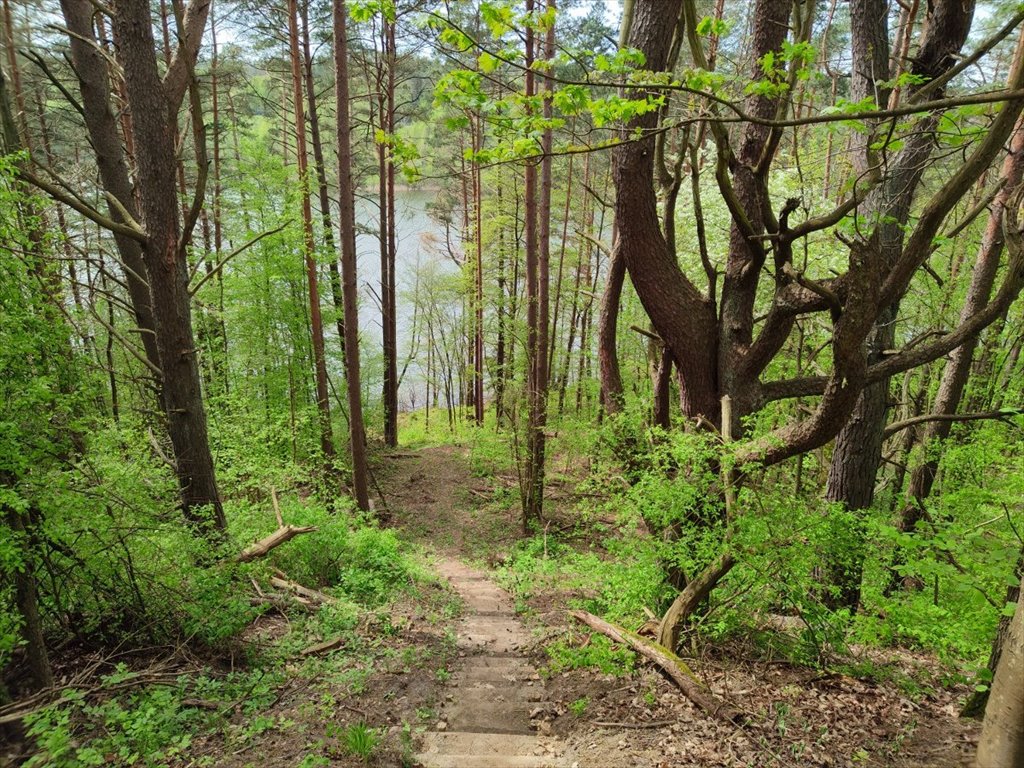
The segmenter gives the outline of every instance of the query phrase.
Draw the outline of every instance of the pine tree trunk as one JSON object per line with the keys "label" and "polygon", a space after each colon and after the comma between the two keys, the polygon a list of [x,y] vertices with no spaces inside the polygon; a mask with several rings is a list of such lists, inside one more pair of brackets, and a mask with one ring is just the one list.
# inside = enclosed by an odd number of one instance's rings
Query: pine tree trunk
{"label": "pine tree trunk", "polygon": [[[147,235],[144,256],[148,273],[164,387],[164,402],[185,518],[199,530],[224,532],[226,523],[216,484],[213,460],[210,450],[193,330],[187,268],[181,243],[178,203],[174,189],[166,183],[175,176],[176,168],[173,125],[185,88],[167,89],[158,72],[149,4],[142,0],[119,0],[114,20],[120,45],[127,94],[137,146],[139,205]],[[205,11],[200,11],[199,26],[205,21]]]}
{"label": "pine tree trunk", "polygon": [[301,194],[304,260],[307,274],[312,344],[315,372],[316,399],[320,422],[321,452],[329,465],[334,454],[323,327],[319,294],[315,243],[309,187],[308,156],[306,145],[306,123],[303,99],[303,79],[300,61],[300,47],[298,29],[298,12],[296,0],[288,0],[289,36],[294,114],[296,134],[296,154]]}
{"label": "pine tree trunk", "polygon": [[[496,312],[497,334],[495,349],[495,375],[494,380],[495,402],[495,417],[497,429],[501,429],[504,422],[504,401],[506,381],[506,352],[505,348],[506,322],[506,252],[505,228],[502,224],[498,229],[497,240],[497,293]],[[497,210],[503,210],[502,186],[499,184],[496,191]]]}
{"label": "pine tree trunk", "polygon": [[331,290],[331,298],[336,316],[336,326],[341,350],[344,355],[345,338],[343,316],[343,304],[341,284],[331,213],[329,192],[319,122],[315,83],[313,75],[313,62],[310,45],[310,35],[308,15],[309,1],[305,0],[301,6],[302,40],[305,82],[308,107],[308,119],[316,176],[325,250],[331,254],[329,265],[329,282]]}
{"label": "pine tree trunk", "polygon": [[[479,163],[474,163],[473,172],[474,243],[475,247],[474,272],[474,368],[473,372],[474,382],[474,418],[477,425],[482,427],[484,420],[484,313],[482,219],[482,172]],[[477,115],[475,133],[475,149],[478,153],[482,148],[484,132],[483,120]]]}
{"label": "pine tree trunk", "polygon": [[351,126],[349,105],[348,44],[346,33],[346,0],[333,0],[333,25],[336,87],[341,243],[341,258],[344,306],[346,380],[349,417],[353,485],[357,506],[362,510],[369,511],[368,470],[361,396],[358,333],[358,312],[354,186],[352,171]]}
{"label": "pine tree trunk", "polygon": [[[837,436],[826,491],[827,500],[843,504],[851,512],[871,507],[881,453],[889,396],[889,378],[867,385],[860,396],[848,423]],[[932,150],[937,120],[931,116],[923,121],[892,161],[886,181],[869,198],[865,207],[874,222],[882,264],[889,268],[902,253],[905,228],[915,195]],[[851,98],[890,96],[883,89],[879,95],[877,82],[889,75],[889,38],[884,6],[879,0],[859,0],[850,7],[854,26]],[[915,74],[937,77],[956,62],[955,56],[966,39],[973,14],[973,3],[963,4],[950,0],[929,6],[930,24],[926,24],[920,47],[929,53],[915,64]],[[826,599],[834,607],[845,607],[854,612],[860,600],[860,583],[863,567],[862,531],[857,517],[853,552],[837,553],[825,567],[839,597]],[[898,301],[881,312],[869,339],[869,365],[881,360],[884,352],[894,346]],[[857,136],[853,148],[854,166],[860,171],[873,163],[869,136]]]}
{"label": "pine tree trunk", "polygon": [[[381,276],[380,287],[383,359],[384,366],[382,392],[384,415],[384,440],[387,447],[397,447],[398,386],[395,281],[396,257],[395,186],[394,164],[386,142],[379,142],[378,147]],[[385,18],[381,31],[382,52],[378,64],[377,78],[379,127],[389,137],[394,131],[394,59],[395,55],[394,24]]]}
{"label": "pine tree trunk", "polygon": [[[538,267],[538,239],[537,180],[536,165],[527,162],[524,172],[524,193],[525,215],[524,231],[525,251],[527,332],[526,347],[527,358],[526,365],[528,417],[525,465],[522,475],[522,525],[524,533],[528,533],[537,511],[536,494],[538,470],[534,465],[536,437],[534,433],[539,387],[536,360],[540,353],[538,326],[539,304]],[[535,53],[535,34],[532,25],[528,25],[525,32],[525,59],[524,96],[528,105],[535,95],[535,82],[533,68]],[[527,15],[533,14],[535,6],[534,0],[526,0]]]}
{"label": "pine tree trunk", "polygon": [[[111,88],[105,60],[92,26],[94,8],[88,0],[62,0],[61,6],[69,35],[71,60],[79,81],[84,120],[95,155],[101,182],[105,190],[111,194],[132,217],[140,218],[115,115],[110,103]],[[155,370],[161,370],[152,299],[148,285],[149,278],[141,244],[132,238],[118,234],[114,238],[120,258],[127,268],[125,277],[136,322],[142,331],[139,335],[147,359]],[[112,220],[123,223],[123,218],[115,206],[110,206]],[[127,131],[125,141],[131,144],[132,131]],[[156,382],[155,388],[159,394],[160,382]]]}
{"label": "pine tree trunk", "polygon": [[[542,157],[539,201],[533,202],[527,190],[527,206],[533,203],[535,217],[538,222],[536,257],[532,273],[528,273],[528,287],[532,282],[533,290],[530,294],[530,306],[533,322],[531,330],[532,341],[528,344],[532,381],[529,387],[530,403],[527,441],[526,492],[524,496],[524,527],[542,519],[543,507],[548,383],[549,291],[550,261],[550,235],[552,179],[551,151],[553,139],[552,128],[544,128],[541,140]],[[553,84],[549,74],[545,74],[545,95],[543,99],[543,116],[549,121],[552,115],[551,93]],[[554,60],[554,24],[547,28],[544,50],[546,60]],[[547,10],[553,13],[555,6],[554,0],[547,0]],[[531,46],[533,38],[532,32],[527,35],[527,47]],[[533,85],[531,77],[528,87],[528,99]],[[528,252],[528,272],[531,266]],[[532,50],[527,57],[532,59]]]}

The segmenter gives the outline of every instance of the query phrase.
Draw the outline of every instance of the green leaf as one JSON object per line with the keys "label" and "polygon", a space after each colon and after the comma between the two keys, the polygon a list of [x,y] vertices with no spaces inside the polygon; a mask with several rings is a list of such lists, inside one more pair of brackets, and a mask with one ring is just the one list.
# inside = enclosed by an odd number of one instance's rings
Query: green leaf
{"label": "green leaf", "polygon": [[486,51],[481,53],[478,59],[478,66],[481,72],[490,73],[494,71],[499,66],[499,60]]}

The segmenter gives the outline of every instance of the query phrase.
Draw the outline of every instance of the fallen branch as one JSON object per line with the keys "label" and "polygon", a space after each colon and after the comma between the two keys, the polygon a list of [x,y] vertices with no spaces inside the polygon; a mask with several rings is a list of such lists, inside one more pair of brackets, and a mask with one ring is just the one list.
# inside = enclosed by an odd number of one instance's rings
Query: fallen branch
{"label": "fallen branch", "polygon": [[316,526],[300,526],[286,525],[264,538],[252,544],[235,557],[236,562],[245,563],[266,556],[270,551],[293,538],[299,535],[318,530]]}
{"label": "fallen branch", "polygon": [[282,589],[307,600],[315,604],[329,604],[338,602],[336,598],[316,590],[304,586],[288,578],[286,574],[278,570],[275,570],[275,575],[271,577],[270,582],[273,586]]}
{"label": "fallen branch", "polygon": [[288,611],[295,608],[298,608],[307,612],[313,612],[316,606],[309,600],[293,594],[284,595],[276,593],[262,593],[257,597],[250,597],[249,604],[254,607],[266,605],[270,606],[283,616],[287,617]]}
{"label": "fallen branch", "polygon": [[656,665],[672,680],[685,696],[710,716],[736,723],[742,722],[744,717],[741,713],[731,708],[728,703],[715,695],[700,682],[684,661],[667,649],[585,611],[573,610],[567,613],[573,617],[616,642],[628,646]]}
{"label": "fallen branch", "polygon": [[672,720],[663,720],[640,723],[597,721],[591,721],[591,724],[598,727],[632,729],[650,729],[670,726],[676,722]]}
{"label": "fallen branch", "polygon": [[301,656],[306,657],[323,653],[336,649],[344,645],[345,641],[344,635],[339,637],[308,647],[300,652]]}

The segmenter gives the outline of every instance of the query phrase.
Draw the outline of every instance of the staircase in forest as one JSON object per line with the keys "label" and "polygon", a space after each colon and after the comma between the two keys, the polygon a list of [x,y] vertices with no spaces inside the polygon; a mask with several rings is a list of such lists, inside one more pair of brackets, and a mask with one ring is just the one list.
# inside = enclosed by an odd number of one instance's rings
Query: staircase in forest
{"label": "staircase in forest", "polygon": [[466,604],[467,613],[458,626],[456,635],[461,658],[448,684],[450,693],[432,730],[424,734],[416,764],[424,768],[574,768],[578,765],[566,755],[564,743],[556,737],[538,734],[535,724],[537,715],[545,710],[544,684],[525,653],[530,640],[528,631],[516,616],[509,596],[483,573],[454,560],[445,560],[439,568]]}

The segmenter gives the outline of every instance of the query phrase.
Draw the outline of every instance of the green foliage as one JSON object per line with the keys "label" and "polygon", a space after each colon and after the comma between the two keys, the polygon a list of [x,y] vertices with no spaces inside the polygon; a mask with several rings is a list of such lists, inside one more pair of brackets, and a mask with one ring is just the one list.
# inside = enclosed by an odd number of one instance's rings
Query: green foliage
{"label": "green foliage", "polygon": [[[225,718],[236,706],[245,715],[250,738],[258,731],[272,726],[274,721],[256,714],[277,699],[273,690],[285,680],[282,675],[262,672],[234,673],[220,678],[182,675],[163,684],[135,684],[149,674],[133,672],[120,664],[115,671],[102,677],[96,691],[68,690],[54,703],[27,718],[26,723],[29,737],[34,739],[38,751],[26,764],[31,767],[76,768],[104,765],[165,766],[175,764],[187,755],[197,730],[227,726]],[[195,700],[220,705],[219,709],[195,706]]]}
{"label": "green foliage", "polygon": [[623,676],[633,673],[637,656],[631,651],[615,644],[603,635],[592,635],[585,644],[574,644],[567,640],[558,640],[544,648],[551,662],[546,667],[548,674],[556,674],[577,669],[593,669],[605,674]]}
{"label": "green foliage", "polygon": [[570,701],[569,708],[570,712],[576,717],[582,717],[590,703],[588,697],[582,697],[571,702]]}
{"label": "green foliage", "polygon": [[139,692],[91,704],[80,691],[67,691],[59,702],[28,718],[28,735],[35,739],[39,752],[28,761],[27,766],[51,766],[55,768],[75,768],[110,764],[156,766],[166,765],[176,758],[186,754],[191,743],[191,730],[207,717],[201,710],[183,706],[181,691],[173,687],[155,686]]}
{"label": "green foliage", "polygon": [[380,737],[376,730],[361,722],[350,725],[344,729],[341,735],[342,744],[346,752],[368,763],[380,742]]}
{"label": "green foliage", "polygon": [[730,27],[730,23],[723,19],[717,19],[712,16],[705,16],[698,23],[696,30],[698,35],[703,36],[710,36],[721,37],[728,33]]}
{"label": "green foliage", "polygon": [[664,584],[657,543],[640,536],[628,536],[603,542],[608,553],[580,552],[559,542],[553,537],[537,535],[520,543],[511,555],[508,563],[498,577],[520,597],[527,597],[537,590],[554,587],[578,595],[571,598],[569,605],[608,617],[612,621],[628,623],[643,619],[644,608],[661,607],[668,593]]}

